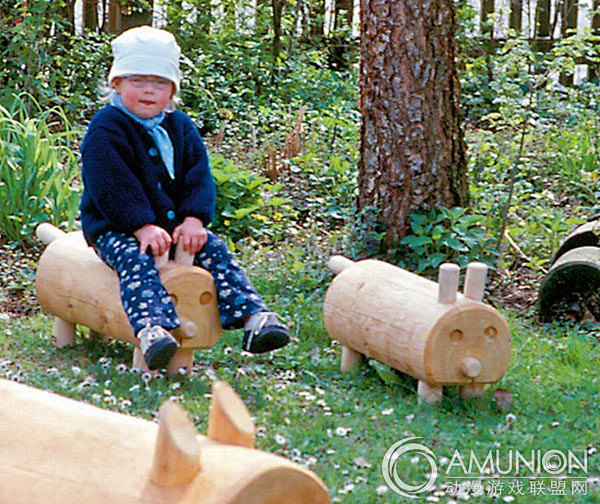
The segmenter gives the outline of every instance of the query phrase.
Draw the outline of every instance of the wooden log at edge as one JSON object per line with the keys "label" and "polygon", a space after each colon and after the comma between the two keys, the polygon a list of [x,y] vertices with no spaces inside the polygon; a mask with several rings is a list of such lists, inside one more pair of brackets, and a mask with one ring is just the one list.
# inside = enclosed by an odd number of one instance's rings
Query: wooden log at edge
{"label": "wooden log at edge", "polygon": [[[280,456],[242,447],[222,444],[201,435],[195,435],[200,454],[202,467],[189,482],[167,486],[157,484],[152,478],[159,426],[152,422],[110,411],[0,378],[0,418],[0,438],[3,448],[0,452],[0,494],[7,503],[36,504],[49,500],[66,504],[103,504],[107,502],[114,504],[170,503],[189,504],[330,504],[327,489],[314,473]],[[186,444],[191,438],[189,424],[182,437]],[[176,412],[175,425],[184,420]],[[174,435],[178,437],[180,429],[175,429]]]}

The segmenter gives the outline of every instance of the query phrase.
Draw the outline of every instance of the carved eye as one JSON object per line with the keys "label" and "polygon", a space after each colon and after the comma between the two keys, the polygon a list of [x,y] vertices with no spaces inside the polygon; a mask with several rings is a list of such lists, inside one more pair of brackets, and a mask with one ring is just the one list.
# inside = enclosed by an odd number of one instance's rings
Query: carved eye
{"label": "carved eye", "polygon": [[205,305],[209,304],[212,300],[213,296],[211,292],[205,291],[200,296],[199,300],[201,305]]}
{"label": "carved eye", "polygon": [[491,325],[484,330],[484,334],[489,338],[492,339],[496,337],[498,333],[497,329]]}
{"label": "carved eye", "polygon": [[457,330],[452,331],[449,337],[452,344],[453,343],[458,343],[463,339],[464,335],[462,331],[457,329]]}

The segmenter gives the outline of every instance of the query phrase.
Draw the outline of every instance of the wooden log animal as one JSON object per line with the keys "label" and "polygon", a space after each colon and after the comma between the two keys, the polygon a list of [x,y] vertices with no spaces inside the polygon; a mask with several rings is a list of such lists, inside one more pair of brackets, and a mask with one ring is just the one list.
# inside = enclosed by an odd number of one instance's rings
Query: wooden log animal
{"label": "wooden log animal", "polygon": [[561,244],[555,253],[550,264],[553,264],[563,255],[573,249],[583,247],[600,247],[600,220],[592,220],[579,226],[569,233],[565,239]]}
{"label": "wooden log animal", "polygon": [[511,335],[506,321],[498,311],[482,302],[488,267],[481,263],[472,263],[467,267],[464,295],[457,292],[460,272],[458,265],[445,264],[440,267],[438,284],[402,269],[377,260],[352,261],[341,256],[333,256],[328,263],[330,268],[336,275],[326,293],[324,304],[324,320],[326,329],[331,338],[342,343],[341,370],[346,373],[359,364],[362,353],[418,379],[418,394],[421,401],[434,402],[441,398],[444,385],[459,385],[462,398],[483,395],[484,384],[498,381],[505,374],[511,355]]}
{"label": "wooden log animal", "polygon": [[160,407],[158,424],[96,407],[0,378],[0,502],[14,504],[36,504],[43,503],[82,504],[328,504],[330,500],[324,484],[314,473],[282,457],[254,449],[254,426],[245,405],[229,385],[223,382],[214,383],[207,436],[197,435],[195,427],[181,407],[169,400]]}
{"label": "wooden log animal", "polygon": [[546,322],[558,318],[580,321],[590,320],[600,322],[600,220],[594,220],[578,227],[568,235],[556,252],[552,260],[550,269],[543,279],[539,288],[537,304],[538,312],[541,321]]}
{"label": "wooden log animal", "polygon": [[[36,293],[42,307],[45,311],[55,316],[54,339],[56,346],[60,347],[75,343],[75,325],[80,324],[99,334],[135,344],[133,363],[134,367],[145,368],[145,363],[120,299],[118,275],[101,261],[92,248],[88,246],[81,232],[65,233],[46,222],[37,228],[37,236],[48,245],[41,255],[36,275]],[[184,253],[179,247],[175,255],[175,261],[169,261],[167,255],[156,260],[161,280],[172,298],[182,326],[174,333],[180,343],[180,347],[169,363],[168,370],[171,374],[184,367],[192,367],[194,349],[210,348],[217,342],[222,331],[216,300],[216,292],[213,279],[209,272],[192,265],[193,257]]]}

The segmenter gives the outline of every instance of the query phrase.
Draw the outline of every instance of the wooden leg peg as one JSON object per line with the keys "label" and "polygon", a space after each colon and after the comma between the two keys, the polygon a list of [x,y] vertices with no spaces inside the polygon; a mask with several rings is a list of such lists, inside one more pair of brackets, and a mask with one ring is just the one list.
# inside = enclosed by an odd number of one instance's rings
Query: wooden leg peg
{"label": "wooden leg peg", "polygon": [[361,354],[346,346],[342,346],[341,363],[341,372],[346,373],[356,371],[359,367],[361,362],[362,356]]}
{"label": "wooden leg peg", "polygon": [[57,348],[61,348],[65,346],[72,345],[75,343],[75,324],[66,321],[58,317],[54,317],[54,327],[53,331],[54,343]]}
{"label": "wooden leg peg", "polygon": [[442,399],[443,393],[443,387],[440,385],[436,385],[430,384],[424,381],[418,381],[418,397],[420,402],[433,403],[437,403]]}
{"label": "wooden leg peg", "polygon": [[142,352],[139,346],[135,346],[133,354],[132,368],[141,370],[143,372],[148,372],[149,370],[148,368]]}
{"label": "wooden leg peg", "polygon": [[459,394],[462,399],[466,400],[478,397],[482,397],[484,394],[485,384],[474,383],[474,384],[463,385],[459,387]]}
{"label": "wooden leg peg", "polygon": [[169,375],[177,374],[179,370],[183,368],[190,372],[193,364],[193,348],[179,348],[171,359],[168,365],[167,370]]}

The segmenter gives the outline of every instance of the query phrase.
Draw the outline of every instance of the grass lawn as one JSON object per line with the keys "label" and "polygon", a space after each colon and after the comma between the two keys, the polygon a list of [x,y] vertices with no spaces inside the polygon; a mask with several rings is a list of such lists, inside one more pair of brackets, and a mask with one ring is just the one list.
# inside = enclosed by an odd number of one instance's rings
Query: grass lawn
{"label": "grass lawn", "polygon": [[[324,329],[321,312],[324,291],[331,277],[325,270],[325,259],[300,257],[298,249],[292,246],[275,251],[246,250],[240,255],[256,285],[272,307],[280,311],[292,325],[293,343],[277,352],[259,357],[240,352],[241,332],[227,332],[213,349],[196,352],[194,369],[187,375],[150,377],[130,369],[132,348],[117,341],[106,345],[82,334],[74,347],[57,350],[51,343],[51,319],[38,312],[22,317],[0,313],[0,376],[113,410],[153,420],[161,403],[171,397],[185,407],[201,434],[206,432],[211,382],[216,379],[226,380],[236,389],[249,408],[258,429],[257,447],[289,458],[314,470],[325,482],[335,503],[394,503],[408,500],[388,489],[382,475],[381,462],[390,445],[413,435],[434,453],[438,476],[435,487],[420,496],[427,502],[600,502],[600,429],[600,345],[594,328],[539,326],[530,315],[504,312],[514,336],[511,366],[500,382],[486,388],[485,398],[464,402],[458,398],[456,389],[447,388],[442,402],[435,406],[417,403],[416,381],[365,363],[355,375],[344,375],[339,372],[340,346],[331,342]],[[530,460],[532,451],[540,457],[553,449],[565,454],[570,450],[581,461],[587,452],[587,470],[562,471],[560,478],[541,471],[538,478],[522,464],[518,474],[509,465],[518,453]],[[417,485],[424,483],[432,467],[426,457],[415,454],[398,458],[395,472],[405,482]],[[472,488],[455,496],[457,476],[462,476],[459,459],[468,465],[472,453],[482,465],[490,451],[497,466],[491,474],[486,468],[481,479],[475,470],[469,473]],[[501,409],[493,395],[499,387],[511,393],[513,403]],[[574,489],[573,481],[584,482]],[[497,478],[503,470],[508,477]]]}

